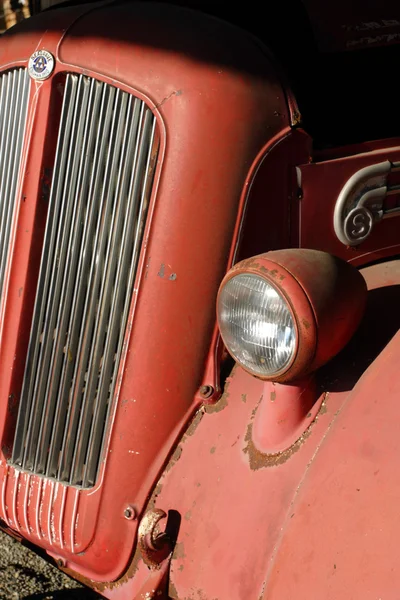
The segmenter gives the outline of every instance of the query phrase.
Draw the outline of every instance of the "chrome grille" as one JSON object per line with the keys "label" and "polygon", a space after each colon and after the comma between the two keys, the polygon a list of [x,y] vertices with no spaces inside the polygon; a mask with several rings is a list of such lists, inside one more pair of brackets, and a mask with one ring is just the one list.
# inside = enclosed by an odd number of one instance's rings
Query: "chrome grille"
{"label": "chrome grille", "polygon": [[151,110],[139,99],[114,87],[88,77],[68,74],[66,82],[40,273],[12,458],[12,463],[25,470],[83,487],[93,486],[96,480],[111,402],[114,392],[141,243],[157,149],[156,122]]}
{"label": "chrome grille", "polygon": [[26,69],[16,69],[0,75],[0,301],[2,295],[5,276],[14,210],[17,204],[16,193],[21,161],[23,141],[26,122],[29,90],[29,78]]}

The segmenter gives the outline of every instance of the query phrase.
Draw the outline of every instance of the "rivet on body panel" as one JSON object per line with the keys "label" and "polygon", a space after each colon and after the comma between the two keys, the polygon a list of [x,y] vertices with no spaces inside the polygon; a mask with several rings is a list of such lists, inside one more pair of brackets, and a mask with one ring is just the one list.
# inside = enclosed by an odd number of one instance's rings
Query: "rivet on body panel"
{"label": "rivet on body panel", "polygon": [[129,505],[125,507],[124,512],[124,517],[128,520],[135,520],[136,518],[136,513],[135,508],[131,505]]}

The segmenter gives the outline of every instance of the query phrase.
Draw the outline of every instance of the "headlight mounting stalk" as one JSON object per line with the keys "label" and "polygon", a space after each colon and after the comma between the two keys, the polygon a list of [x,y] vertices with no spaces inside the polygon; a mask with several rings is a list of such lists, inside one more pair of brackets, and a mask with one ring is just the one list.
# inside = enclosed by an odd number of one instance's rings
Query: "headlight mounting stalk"
{"label": "headlight mounting stalk", "polygon": [[366,302],[366,283],[357,269],[344,261],[325,252],[303,249],[288,249],[271,252],[247,259],[237,264],[227,273],[220,287],[217,303],[217,316],[222,338],[227,349],[239,365],[251,375],[265,381],[263,399],[258,408],[253,428],[253,441],[260,451],[267,453],[282,452],[298,439],[316,416],[322,402],[322,396],[317,400],[314,372],[341,351],[354,334],[363,315]]}

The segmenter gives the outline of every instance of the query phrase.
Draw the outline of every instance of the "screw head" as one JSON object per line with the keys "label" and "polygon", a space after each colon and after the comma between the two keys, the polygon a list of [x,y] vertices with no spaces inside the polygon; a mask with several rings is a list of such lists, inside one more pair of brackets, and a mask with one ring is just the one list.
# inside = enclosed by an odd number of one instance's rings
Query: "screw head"
{"label": "screw head", "polygon": [[128,520],[134,520],[136,517],[136,512],[133,506],[129,505],[124,509],[124,517]]}
{"label": "screw head", "polygon": [[212,386],[208,385],[204,385],[200,387],[200,393],[201,397],[205,399],[209,399],[213,394],[214,393],[214,389]]}
{"label": "screw head", "polygon": [[63,559],[60,558],[56,560],[56,563],[59,568],[63,568],[65,565],[65,563]]}

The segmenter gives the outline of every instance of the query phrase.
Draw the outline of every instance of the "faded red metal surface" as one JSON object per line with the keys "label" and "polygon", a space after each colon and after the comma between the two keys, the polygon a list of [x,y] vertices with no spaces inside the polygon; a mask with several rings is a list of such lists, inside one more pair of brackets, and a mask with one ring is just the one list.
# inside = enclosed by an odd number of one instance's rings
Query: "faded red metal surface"
{"label": "faded red metal surface", "polygon": [[[289,450],[275,455],[264,454],[255,448],[253,428],[262,405],[272,401],[270,383],[257,380],[236,366],[218,405],[199,410],[159,482],[148,507],[178,511],[182,518],[171,566],[169,592],[170,598],[231,598],[297,598],[379,597],[396,598],[399,582],[395,541],[399,526],[398,509],[400,489],[397,483],[397,424],[399,417],[397,370],[400,339],[397,333],[399,318],[386,308],[390,302],[393,307],[399,299],[400,260],[368,267],[363,272],[369,287],[367,313],[358,333],[345,351],[318,373],[318,385],[324,404],[305,432]],[[127,580],[118,591],[106,592],[106,597],[128,599],[137,588],[135,580]],[[137,573],[143,573],[140,560]],[[379,332],[375,328],[379,313]]]}
{"label": "faded red metal surface", "polygon": [[[268,583],[263,598],[276,598],[283,599],[309,597],[311,581],[314,596],[330,599],[342,597],[371,599],[382,598],[397,598],[400,576],[397,554],[397,541],[400,525],[399,511],[400,489],[398,475],[398,433],[400,384],[398,374],[400,338],[398,333],[361,379],[334,418],[332,424],[297,490],[281,538],[268,574]],[[391,284],[398,289],[398,279]]]}
{"label": "faded red metal surface", "polygon": [[[138,520],[124,518],[126,505],[133,505],[139,517],[176,438],[202,400],[197,390],[202,383],[214,384],[217,371],[215,348],[210,346],[215,323],[215,296],[229,259],[235,229],[239,232],[238,203],[244,205],[251,180],[250,168],[268,142],[280,133],[287,134],[290,120],[285,94],[269,60],[248,37],[224,24],[179,9],[146,7],[137,12],[137,5],[120,5],[112,10],[106,7],[78,7],[41,15],[41,27],[34,18],[0,40],[0,61],[3,69],[24,65],[35,50],[44,48],[57,58],[54,78],[32,85],[29,113],[30,138],[26,145],[25,175],[12,259],[0,353],[0,425],[3,444],[0,468],[0,518],[7,525],[81,575],[106,583],[119,577],[128,566],[134,547]],[[82,72],[122,88],[145,100],[157,115],[161,132],[161,150],[150,214],[129,320],[126,354],[121,368],[107,457],[97,486],[90,490],[79,490],[15,470],[7,464],[25,360],[46,209],[42,199],[44,175],[51,166],[57,128],[50,113],[50,95],[57,95],[57,75],[63,72]],[[204,381],[205,366],[212,381]],[[193,37],[193,27],[200,32]]]}

